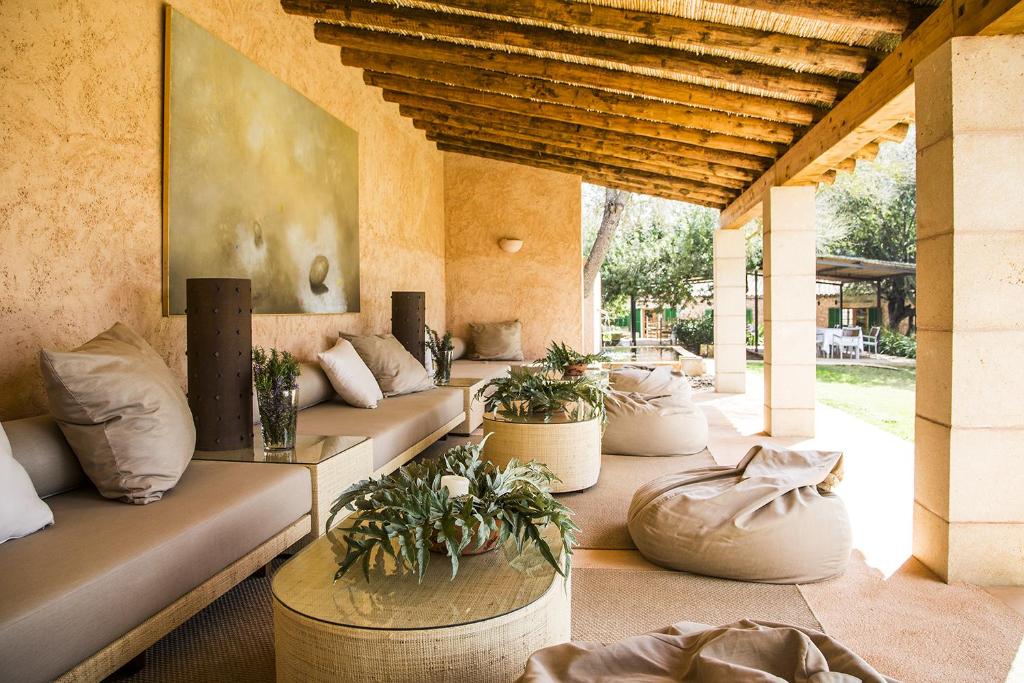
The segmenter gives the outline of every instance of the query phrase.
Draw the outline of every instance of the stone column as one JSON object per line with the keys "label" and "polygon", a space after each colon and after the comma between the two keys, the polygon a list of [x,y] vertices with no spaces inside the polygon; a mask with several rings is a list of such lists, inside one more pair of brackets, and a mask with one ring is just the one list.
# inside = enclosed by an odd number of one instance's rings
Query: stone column
{"label": "stone column", "polygon": [[719,229],[714,232],[713,276],[714,280],[714,350],[716,391],[724,393],[744,393],[746,388],[746,249],[745,234],[742,229],[723,230]]}
{"label": "stone column", "polygon": [[916,68],[918,213],[917,300],[918,343],[915,460],[914,555],[944,579],[986,585],[1024,585],[1024,190],[1024,36],[954,37]]}
{"label": "stone column", "polygon": [[773,436],[813,436],[815,417],[815,347],[816,317],[815,186],[772,187],[764,198],[764,260],[765,282],[764,305],[765,331],[765,430]]}

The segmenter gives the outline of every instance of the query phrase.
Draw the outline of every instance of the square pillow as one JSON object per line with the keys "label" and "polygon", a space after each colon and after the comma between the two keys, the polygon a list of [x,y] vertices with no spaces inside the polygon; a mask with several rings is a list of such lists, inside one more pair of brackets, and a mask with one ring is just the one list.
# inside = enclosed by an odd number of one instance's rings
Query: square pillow
{"label": "square pillow", "polygon": [[2,425],[0,425],[0,543],[28,535],[54,522],[53,514],[48,505],[40,499],[25,468],[14,458],[10,444]]}
{"label": "square pillow", "polygon": [[185,395],[174,376],[160,357],[140,336],[118,322],[113,327],[75,350],[67,352],[41,351],[40,364],[51,411],[87,475],[103,496],[137,504],[155,502],[175,485],[189,463],[194,452],[196,436],[193,420]]}
{"label": "square pillow", "polygon": [[346,403],[355,407],[373,409],[384,396],[374,376],[356,351],[351,342],[342,338],[329,350],[318,354],[320,365],[334,389]]}
{"label": "square pillow", "polygon": [[351,343],[353,347],[375,378],[384,396],[394,396],[422,391],[434,388],[433,381],[423,365],[412,356],[392,334],[356,336],[343,334],[342,337]]}
{"label": "square pillow", "polygon": [[472,353],[471,358],[478,360],[523,360],[521,337],[521,324],[519,320],[495,323],[470,323]]}

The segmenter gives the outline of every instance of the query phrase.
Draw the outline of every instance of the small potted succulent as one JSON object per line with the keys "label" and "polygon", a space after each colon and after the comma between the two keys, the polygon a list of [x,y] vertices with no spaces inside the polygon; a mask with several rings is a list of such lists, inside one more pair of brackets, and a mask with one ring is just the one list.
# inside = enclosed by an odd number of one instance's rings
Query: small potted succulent
{"label": "small potted succulent", "polygon": [[[352,516],[331,533],[340,550],[336,580],[359,563],[368,581],[371,569],[384,553],[422,580],[433,553],[448,555],[453,580],[458,573],[460,557],[488,552],[512,539],[519,554],[529,545],[535,545],[545,560],[562,576],[568,577],[577,527],[571,518],[571,511],[551,496],[550,485],[556,478],[544,465],[534,462],[523,464],[516,460],[501,468],[481,458],[483,443],[456,446],[437,459],[407,465],[392,474],[354,484],[335,501],[325,528],[331,529],[337,516],[351,509]],[[552,524],[561,540],[564,557],[561,562],[544,537],[544,529]]]}
{"label": "small potted succulent", "polygon": [[560,373],[563,378],[579,377],[584,375],[589,367],[595,364],[609,361],[608,357],[604,353],[588,354],[583,354],[569,347],[563,343],[552,342],[544,358],[539,359],[538,364],[546,370],[553,372]]}
{"label": "small potted succulent", "polygon": [[280,451],[294,449],[298,407],[298,389],[297,380],[300,371],[298,362],[288,351],[282,352],[272,348],[269,353],[260,347],[253,347],[252,353],[253,373],[264,446],[266,451]]}
{"label": "small potted succulent", "polygon": [[430,351],[434,366],[434,381],[438,384],[446,384],[450,382],[451,374],[453,348],[452,335],[450,331],[441,336],[428,326],[424,326],[427,338],[426,347]]}

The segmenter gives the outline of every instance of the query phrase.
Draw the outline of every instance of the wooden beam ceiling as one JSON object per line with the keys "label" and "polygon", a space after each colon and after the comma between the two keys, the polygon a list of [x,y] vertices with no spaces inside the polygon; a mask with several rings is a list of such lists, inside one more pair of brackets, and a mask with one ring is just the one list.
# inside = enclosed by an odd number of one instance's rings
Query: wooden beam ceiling
{"label": "wooden beam ceiling", "polygon": [[926,11],[909,3],[894,0],[712,0],[716,4],[727,5],[732,7],[770,12],[806,19],[889,33],[902,34],[915,25]]}

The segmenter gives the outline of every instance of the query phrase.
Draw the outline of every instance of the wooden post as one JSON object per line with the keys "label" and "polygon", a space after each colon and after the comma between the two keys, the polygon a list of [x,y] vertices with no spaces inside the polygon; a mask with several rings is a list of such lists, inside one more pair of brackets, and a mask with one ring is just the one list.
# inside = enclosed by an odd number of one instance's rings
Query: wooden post
{"label": "wooden post", "polygon": [[760,345],[759,342],[759,307],[758,303],[759,297],[758,272],[756,268],[753,274],[754,280],[754,293],[753,310],[754,332],[754,350],[757,351]]}
{"label": "wooden post", "polygon": [[840,312],[840,318],[839,322],[841,327],[845,326],[843,311],[844,307],[844,283],[840,282],[839,287],[838,307]]}
{"label": "wooden post", "polygon": [[637,345],[637,331],[636,316],[637,310],[635,296],[631,294],[630,297],[630,323],[631,345],[635,348]]}

